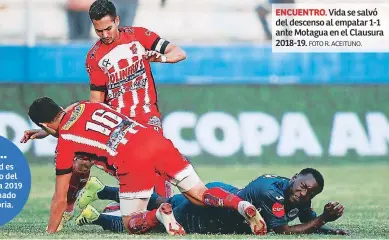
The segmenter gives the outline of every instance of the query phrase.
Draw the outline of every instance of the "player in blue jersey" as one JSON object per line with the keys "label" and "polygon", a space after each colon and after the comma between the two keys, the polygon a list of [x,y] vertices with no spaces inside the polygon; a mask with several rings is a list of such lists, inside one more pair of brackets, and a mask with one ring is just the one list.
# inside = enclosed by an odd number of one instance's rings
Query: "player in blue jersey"
{"label": "player in blue jersey", "polygon": [[[344,206],[337,202],[326,203],[322,214],[318,216],[311,208],[311,201],[317,194],[321,193],[324,187],[324,178],[317,170],[310,168],[305,168],[290,179],[273,175],[263,175],[251,182],[243,189],[239,189],[231,185],[219,182],[208,183],[206,187],[219,187],[237,195],[243,199],[252,203],[261,213],[267,225],[268,231],[284,234],[305,234],[316,233],[345,235],[346,231],[338,229],[334,230],[323,226],[328,222],[335,221],[343,215]],[[245,219],[233,211],[209,207],[205,208],[194,205],[180,194],[166,200],[154,194],[150,202],[149,208],[154,208],[166,201],[171,204],[177,221],[183,226],[187,233],[212,234],[248,234],[252,232],[245,222]],[[118,232],[122,231],[121,218],[115,216],[119,206],[110,204],[102,214],[89,205],[76,220],[77,225],[91,224],[100,225],[105,229]],[[80,202],[89,203],[97,199],[110,199],[115,200],[116,188],[104,186],[96,179],[92,179],[91,184],[88,182],[86,190],[80,197]],[[298,217],[301,223],[290,227],[288,223]]]}

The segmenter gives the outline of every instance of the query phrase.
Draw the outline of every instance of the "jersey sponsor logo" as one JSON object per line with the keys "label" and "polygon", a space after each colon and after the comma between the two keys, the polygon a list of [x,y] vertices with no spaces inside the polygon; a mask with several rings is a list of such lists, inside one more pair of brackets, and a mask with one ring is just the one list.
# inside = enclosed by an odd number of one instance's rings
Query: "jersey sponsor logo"
{"label": "jersey sponsor logo", "polygon": [[141,89],[146,87],[147,81],[149,79],[145,78],[143,78],[139,80],[134,80],[131,85],[130,88],[130,90],[136,90]]}
{"label": "jersey sponsor logo", "polygon": [[136,123],[128,121],[129,120],[124,120],[117,126],[115,130],[113,130],[107,143],[107,147],[113,151],[116,152],[119,145],[120,144],[127,144],[128,140],[124,137],[127,133],[128,132],[132,134],[136,134],[139,130],[134,129],[137,125]]}
{"label": "jersey sponsor logo", "polygon": [[[108,84],[108,89],[111,90],[118,89],[122,88],[123,90],[122,89],[121,93],[117,92],[114,92],[117,94],[112,94],[112,96],[115,97],[119,96],[129,90],[137,90],[143,88],[145,88],[147,83],[147,77],[145,80],[142,75],[145,73],[145,69],[142,69],[140,70],[134,74],[123,80],[115,83],[112,83]],[[123,89],[123,86],[130,82],[130,81],[134,81],[133,82],[129,87]],[[111,94],[108,94],[109,97]],[[139,80],[137,79],[140,78]]]}
{"label": "jersey sponsor logo", "polygon": [[61,129],[64,130],[69,130],[80,117],[84,111],[85,107],[85,104],[81,104],[77,106],[73,109],[73,110],[69,119],[64,125]]}
{"label": "jersey sponsor logo", "polygon": [[[109,89],[113,89],[119,87],[124,84],[136,78],[145,74],[145,70],[142,58],[141,60],[136,61],[131,65],[119,70],[115,72],[114,68],[109,69],[108,72],[109,82],[108,87]],[[110,71],[114,71],[111,74]]]}
{"label": "jersey sponsor logo", "polygon": [[91,51],[89,57],[91,58],[89,59],[94,59],[96,53],[99,48],[99,46],[101,45],[98,44],[94,45],[94,46]]}
{"label": "jersey sponsor logo", "polygon": [[162,128],[162,123],[159,117],[155,116],[154,116],[150,117],[150,118],[148,122],[148,125],[154,126],[160,128]]}
{"label": "jersey sponsor logo", "polygon": [[104,59],[102,62],[102,66],[106,68],[108,68],[113,65],[111,63],[110,60],[111,59]]}
{"label": "jersey sponsor logo", "polygon": [[299,212],[299,209],[297,208],[295,208],[291,210],[287,213],[287,215],[289,218],[293,218],[297,216]]}
{"label": "jersey sponsor logo", "polygon": [[86,66],[86,71],[87,69],[88,74],[91,73],[91,67],[88,63]]}
{"label": "jersey sponsor logo", "polygon": [[279,203],[274,203],[272,206],[272,212],[275,216],[279,217],[283,217],[285,214],[285,212],[284,205],[283,205]]}
{"label": "jersey sponsor logo", "polygon": [[120,89],[116,89],[118,90],[114,92],[110,91],[108,93],[108,99],[118,98],[118,97],[122,95],[126,92],[125,89],[119,88]]}

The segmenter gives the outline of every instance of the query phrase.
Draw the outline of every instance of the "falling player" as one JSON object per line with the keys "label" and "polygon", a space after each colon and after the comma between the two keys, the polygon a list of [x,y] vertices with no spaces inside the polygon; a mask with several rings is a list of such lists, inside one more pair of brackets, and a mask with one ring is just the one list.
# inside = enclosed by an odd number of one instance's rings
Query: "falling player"
{"label": "falling player", "polygon": [[185,233],[180,224],[176,222],[170,204],[164,203],[157,209],[148,212],[146,208],[154,187],[155,177],[155,169],[168,177],[191,202],[197,205],[231,208],[239,212],[249,223],[251,230],[254,234],[266,234],[266,225],[258,211],[252,204],[220,188],[207,189],[200,179],[190,163],[181,155],[174,145],[154,128],[148,128],[115,111],[103,103],[82,102],[76,103],[69,107],[65,111],[50,98],[44,97],[34,101],[29,109],[29,116],[33,122],[52,135],[59,137],[56,152],[56,182],[55,191],[51,205],[50,215],[47,232],[52,233],[56,232],[66,207],[67,193],[72,172],[73,158],[104,158],[115,166],[120,186],[119,194],[120,202],[120,209],[124,227],[131,234],[141,234],[147,232],[161,222],[170,235],[180,235]]}
{"label": "falling player", "polygon": [[[244,199],[253,203],[256,208],[260,209],[269,231],[281,234],[308,234],[313,233],[343,235],[347,234],[345,230],[325,228],[324,223],[335,221],[343,215],[344,205],[334,202],[330,202],[325,205],[323,213],[319,216],[311,209],[311,200],[324,189],[324,179],[320,172],[311,168],[306,168],[294,175],[291,179],[277,176],[272,174],[266,174],[249,183],[246,187],[241,189],[225,183],[219,182],[207,183],[207,188],[218,187],[235,194]],[[157,208],[165,201],[172,205],[174,214],[178,222],[186,229],[187,233],[208,234],[248,234],[250,230],[242,217],[234,211],[217,208],[204,209],[191,203],[181,194],[176,195],[169,199],[163,198],[153,194],[149,204],[149,209]],[[117,232],[123,231],[121,218],[117,216],[119,212],[119,204],[110,203],[101,214],[89,204],[98,199],[118,201],[118,188],[106,186],[93,176],[87,183],[86,190],[79,199],[84,205],[88,205],[76,220],[78,226],[89,224],[102,226],[106,230]],[[301,223],[291,226],[287,224],[298,217]]]}

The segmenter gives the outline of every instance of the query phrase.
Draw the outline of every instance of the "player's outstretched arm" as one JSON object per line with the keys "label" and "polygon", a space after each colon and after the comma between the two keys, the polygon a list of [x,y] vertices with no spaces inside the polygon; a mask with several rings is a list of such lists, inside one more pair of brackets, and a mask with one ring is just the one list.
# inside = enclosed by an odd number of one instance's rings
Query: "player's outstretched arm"
{"label": "player's outstretched arm", "polygon": [[346,235],[350,234],[346,231],[342,229],[332,229],[325,226],[322,227],[315,232],[315,233],[320,234],[337,235]]}
{"label": "player's outstretched arm", "polygon": [[337,202],[330,202],[325,205],[324,209],[323,214],[306,223],[294,225],[295,226],[284,225],[274,228],[274,232],[282,234],[309,234],[313,233],[334,234],[343,234],[341,235],[347,234],[344,230],[330,230],[327,228],[322,228],[327,222],[331,222],[336,220],[342,216],[345,207]]}
{"label": "player's outstretched arm", "polygon": [[50,210],[50,215],[48,224],[47,229],[46,228],[47,233],[54,233],[60,230],[58,227],[60,224],[62,217],[62,216],[66,209],[67,205],[67,192],[69,187],[69,183],[72,173],[67,173],[69,174],[57,175],[56,178],[55,191],[52,200]]}
{"label": "player's outstretched arm", "polygon": [[32,130],[27,130],[25,131],[23,136],[21,140],[20,141],[21,143],[25,143],[29,141],[31,138],[31,140],[36,139],[42,139],[48,136],[49,134],[43,130],[41,129],[30,129]]}
{"label": "player's outstretched arm", "polygon": [[[20,141],[20,143],[27,143],[31,138],[31,140],[38,139],[42,139],[50,135],[50,134],[42,129],[30,129],[32,130],[28,130],[24,131],[24,134]],[[69,106],[63,111],[68,112],[74,107],[74,106],[78,104],[77,102],[73,104],[72,104]],[[57,138],[59,136],[53,135],[52,136]]]}
{"label": "player's outstretched arm", "polygon": [[295,226],[284,225],[273,228],[275,233],[284,234],[310,234],[315,232],[320,228],[326,223],[322,216],[319,216],[311,221],[306,223],[294,225]]}

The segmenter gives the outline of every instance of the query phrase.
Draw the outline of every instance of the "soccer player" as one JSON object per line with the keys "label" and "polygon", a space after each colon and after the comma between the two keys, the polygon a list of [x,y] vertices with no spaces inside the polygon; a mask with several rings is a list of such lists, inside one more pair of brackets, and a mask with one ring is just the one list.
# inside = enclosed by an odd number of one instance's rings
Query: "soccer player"
{"label": "soccer player", "polygon": [[134,119],[138,122],[144,125],[150,125],[161,130],[161,114],[158,107],[157,100],[157,94],[150,64],[150,62],[175,63],[186,59],[186,53],[179,47],[162,38],[156,33],[141,27],[127,27],[119,28],[120,19],[117,15],[115,6],[110,0],[97,0],[90,7],[89,14],[96,33],[100,39],[96,43],[87,54],[86,63],[86,67],[90,80],[90,100],[96,102],[104,102],[111,106],[114,110]]}
{"label": "soccer player", "polygon": [[[89,15],[96,33],[100,38],[87,54],[86,61],[86,67],[90,80],[90,100],[96,102],[105,102],[117,111],[134,119],[139,123],[155,127],[162,134],[161,114],[158,108],[156,87],[149,62],[176,63],[186,58],[186,53],[179,47],[162,38],[156,33],[141,27],[127,27],[119,28],[120,20],[113,2],[106,0],[97,0],[90,6]],[[68,199],[68,206],[64,216],[65,220],[70,219],[73,215],[74,203],[79,192],[85,185],[86,180],[91,172],[79,170],[86,167],[82,164],[74,165]],[[171,188],[165,177],[157,173],[157,177],[155,185],[155,190],[160,196],[171,197]],[[27,130],[21,142],[26,142],[30,139],[38,139],[46,137],[47,133],[37,130]],[[110,165],[100,161],[95,161],[96,164],[110,173],[114,171]]]}
{"label": "soccer player", "polygon": [[[336,202],[327,203],[322,214],[318,217],[311,207],[311,200],[324,189],[324,179],[320,172],[311,168],[307,168],[294,175],[291,179],[267,174],[259,177],[241,190],[231,185],[219,182],[207,183],[207,188],[218,187],[235,194],[244,199],[251,202],[256,208],[260,209],[269,230],[282,234],[308,234],[313,233],[346,235],[346,231],[339,229],[330,229],[323,226],[327,222],[335,221],[343,215],[344,206]],[[150,200],[149,208],[158,207],[163,201],[172,204],[174,214],[178,222],[186,229],[187,233],[210,234],[244,234],[250,232],[242,217],[230,210],[224,211],[217,208],[211,208],[205,209],[192,204],[182,195],[176,195],[169,199],[161,198],[154,194]],[[86,208],[76,220],[77,225],[93,224],[102,226],[106,230],[119,232],[123,229],[120,218],[116,216],[120,207],[116,204],[109,204],[101,214],[90,205]],[[99,198],[110,200],[116,200],[116,198],[107,198],[113,195],[117,188],[105,186],[93,176],[86,186],[89,186],[88,195],[80,196],[82,201],[90,203]],[[293,226],[287,224],[298,217],[301,223]]]}
{"label": "soccer player", "polygon": [[[157,102],[157,94],[151,68],[150,62],[175,63],[186,59],[186,53],[179,47],[162,38],[156,33],[141,27],[120,27],[120,18],[117,14],[115,5],[110,0],[97,0],[90,6],[89,15],[97,35],[100,38],[89,51],[86,58],[86,69],[89,75],[90,83],[90,100],[94,102],[105,102],[117,111],[134,119],[141,124],[153,126],[162,134],[161,114]],[[67,213],[71,214],[77,194],[85,184],[84,180],[89,178],[89,172],[81,172],[75,166],[71,181],[73,186],[69,194]],[[157,174],[156,191],[159,195],[169,197],[171,193],[170,185],[165,181],[165,177]],[[25,137],[21,140],[25,142],[30,138],[41,138],[46,137],[45,133],[34,130],[25,131]],[[109,169],[107,165],[103,164],[102,168]]]}
{"label": "soccer player", "polygon": [[172,143],[155,129],[146,127],[115,111],[105,104],[84,101],[76,103],[64,110],[48,97],[37,98],[31,105],[28,114],[31,120],[45,131],[58,138],[56,153],[56,183],[55,190],[51,205],[50,215],[47,232],[52,233],[56,232],[66,207],[67,193],[72,172],[73,159],[84,158],[104,158],[115,167],[120,187],[119,191],[120,207],[124,227],[130,234],[141,234],[147,232],[161,222],[169,235],[180,235],[185,233],[184,229],[176,221],[169,203],[165,203],[156,209],[147,212],[146,208],[154,187],[155,175],[155,169],[168,177],[191,202],[197,205],[231,208],[240,213],[248,222],[253,233],[266,234],[266,225],[258,211],[252,204],[220,188],[207,189],[200,179],[190,163],[182,156]]}
{"label": "soccer player", "polygon": [[[144,125],[149,125],[155,128],[162,133],[162,124],[160,119],[161,115],[157,103],[157,94],[154,80],[150,64],[149,62],[176,63],[185,59],[187,54],[179,47],[162,38],[157,34],[145,28],[139,27],[127,27],[119,28],[121,18],[117,15],[116,8],[112,2],[108,0],[97,0],[90,6],[89,15],[99,39],[87,54],[86,61],[86,69],[89,75],[90,83],[90,100],[96,102],[104,102],[111,106],[114,110],[132,118],[136,121]],[[171,196],[170,184],[165,181],[165,177],[157,174],[156,191],[159,195],[169,197]]]}

